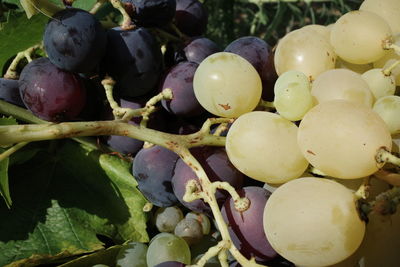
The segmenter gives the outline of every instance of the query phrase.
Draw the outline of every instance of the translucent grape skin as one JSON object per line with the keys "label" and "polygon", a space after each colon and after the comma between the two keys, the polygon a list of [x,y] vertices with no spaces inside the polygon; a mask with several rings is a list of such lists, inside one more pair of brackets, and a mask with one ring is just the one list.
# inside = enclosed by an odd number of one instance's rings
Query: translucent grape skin
{"label": "translucent grape skin", "polygon": [[144,1],[136,0],[124,0],[124,2],[132,6],[127,9],[134,11],[130,14],[136,24],[145,27],[158,27],[163,26],[171,22],[175,14],[176,4],[176,0],[148,0]]}
{"label": "translucent grape skin", "polygon": [[400,34],[400,15],[399,17],[400,9],[400,2],[396,0],[364,0],[361,4],[359,10],[371,12],[376,14],[383,18],[387,22],[391,29],[394,35]]}
{"label": "translucent grape skin", "polygon": [[176,163],[179,157],[173,152],[165,148],[158,146],[154,146],[149,148],[144,148],[137,153],[132,168],[132,172],[138,183],[138,187],[142,193],[150,202],[159,207],[168,207],[179,203],[173,191],[171,181]]}
{"label": "translucent grape skin", "polygon": [[392,38],[392,32],[389,26],[385,20],[374,13],[358,10],[360,11],[351,11],[343,15],[336,21],[331,30],[331,43],[337,55],[348,62],[356,64],[362,64],[371,63],[378,60],[385,55],[387,51],[383,49],[383,44]]}
{"label": "translucent grape skin", "polygon": [[0,78],[0,99],[12,104],[18,105],[19,106],[25,108],[25,106],[21,98],[21,96],[19,90],[19,84],[18,80],[14,80],[10,79]]}
{"label": "translucent grape skin", "polygon": [[179,116],[186,117],[197,116],[205,112],[205,110],[200,104],[196,98],[194,93],[193,86],[193,78],[196,70],[199,64],[192,62],[182,62],[172,68],[165,73],[165,77],[161,84],[160,91],[168,88],[171,89],[173,97],[171,100],[165,100],[165,99],[161,101],[163,107],[169,112],[174,115]]}
{"label": "translucent grape skin", "polygon": [[108,31],[108,43],[105,58],[104,66],[105,70],[110,76],[116,80],[116,84],[114,92],[121,97],[134,97],[144,95],[150,92],[157,87],[162,71],[162,54],[158,43],[150,31],[142,27],[139,27],[132,30],[126,30],[116,27]]}
{"label": "translucent grape skin", "polygon": [[[211,181],[223,181],[227,182],[236,189],[240,189],[242,186],[244,176],[230,162],[226,153],[225,149],[214,147],[204,147],[193,152],[196,158],[203,167],[206,173]],[[207,213],[205,214],[210,214],[211,210],[209,206],[202,200],[195,200],[191,202],[187,202],[183,200],[183,195],[185,194],[187,182],[192,179],[198,180],[198,178],[190,167],[180,159],[179,159],[176,164],[173,177],[172,178],[173,191],[178,199],[184,206],[193,211]],[[222,190],[217,190],[216,197],[219,204],[222,205],[227,197],[227,193]]]}
{"label": "translucent grape skin", "polygon": [[153,267],[161,263],[168,261],[175,261],[180,262],[186,264],[190,264],[191,258],[191,253],[189,247],[185,241],[181,238],[175,235],[168,233],[160,233],[153,237],[149,245],[146,256],[147,260],[148,267]]}
{"label": "translucent grape skin", "polygon": [[19,88],[22,99],[25,105],[32,113],[41,118],[48,121],[56,122],[72,120],[76,119],[85,106],[86,100],[86,90],[80,77],[76,74],[64,71],[52,64],[48,58],[40,58],[30,62],[29,64],[25,66],[21,73],[19,81]]}
{"label": "translucent grape skin", "polygon": [[172,261],[166,261],[168,262],[164,262],[156,265],[153,267],[182,267],[186,266],[186,265],[180,262]]}
{"label": "translucent grape skin", "polygon": [[361,243],[365,233],[365,223],[361,220],[357,209],[353,192],[342,185],[330,180],[312,177],[304,177],[287,182],[274,191],[268,200],[264,210],[264,230],[268,239],[272,246],[278,253],[298,266],[329,266],[344,260],[354,253]]}
{"label": "translucent grape skin", "polygon": [[195,219],[191,218],[184,218],[177,224],[174,230],[174,234],[184,239],[188,244],[190,246],[199,242],[203,237],[203,232],[201,224]]}
{"label": "translucent grape skin", "polygon": [[352,179],[364,177],[371,175],[384,165],[378,164],[375,159],[377,151],[381,148],[385,148],[390,152],[392,145],[392,141],[390,133],[384,121],[372,109],[360,104],[343,100],[333,100],[321,103],[310,110],[304,117],[300,123],[298,133],[298,143],[302,153],[313,166],[327,175],[337,178],[348,179]]}
{"label": "translucent grape skin", "polygon": [[215,115],[223,117],[237,117],[245,113],[252,111],[258,104],[261,98],[262,89],[261,78],[253,66],[246,60],[240,56],[232,53],[224,52],[220,52],[211,55],[202,61],[194,75],[193,86],[196,97],[202,106],[209,112]]}
{"label": "translucent grape skin", "polygon": [[187,35],[192,37],[196,36],[200,36],[206,31],[208,20],[208,14],[206,10],[201,2],[197,0],[176,0],[176,8],[175,15],[174,19],[176,27],[183,33]]}
{"label": "translucent grape skin", "polygon": [[148,248],[146,244],[138,242],[130,242],[122,247],[119,251],[116,257],[116,267],[147,267],[146,256]]}
{"label": "translucent grape skin", "polygon": [[221,50],[215,42],[205,37],[194,37],[189,40],[185,45],[183,49],[183,51],[187,60],[199,64],[208,56],[221,51]]}
{"label": "translucent grape skin", "polygon": [[328,42],[324,36],[312,30],[304,29],[298,29],[286,34],[278,43],[274,56],[274,61],[276,72],[280,75],[285,72],[291,70],[296,70],[304,73],[312,82],[321,73],[335,67],[336,59],[336,55],[332,45]]}
{"label": "translucent grape skin", "polygon": [[179,207],[175,206],[171,206],[173,207],[168,207],[158,208],[154,216],[155,224],[157,228],[160,232],[173,232],[178,223],[184,218],[182,210]]}
{"label": "translucent grape skin", "polygon": [[43,39],[46,52],[51,62],[61,69],[74,72],[79,72],[83,73],[92,71],[96,69],[104,55],[107,43],[106,32],[98,21],[95,16],[84,10],[73,8],[67,8],[56,13],[46,26]]}
{"label": "translucent grape skin", "polygon": [[363,79],[367,82],[372,93],[376,101],[380,98],[385,96],[394,95],[396,88],[396,83],[394,75],[389,74],[385,74],[383,69],[374,68],[374,69],[369,70],[362,74]]}
{"label": "translucent grape skin", "polygon": [[254,257],[258,261],[270,260],[278,255],[268,242],[263,229],[263,213],[265,205],[270,195],[270,194],[266,189],[259,187],[245,187],[237,192],[242,197],[247,197],[250,201],[250,205],[248,209],[242,212],[236,210],[234,206],[234,202],[230,196],[221,208],[221,212],[224,219],[228,226],[228,229],[234,245],[236,246],[245,257],[249,259]]}
{"label": "translucent grape skin", "polygon": [[301,153],[297,143],[297,134],[298,130],[296,125],[290,121],[276,114],[269,112],[255,111],[240,116],[232,125],[227,135],[226,144],[226,148],[229,158],[233,165],[247,176],[257,180],[269,183],[283,183],[289,180],[297,178],[304,172],[308,165],[307,161]]}
{"label": "translucent grape skin", "polygon": [[400,133],[400,119],[398,114],[400,113],[400,97],[398,96],[386,96],[377,100],[374,104],[373,109],[385,122],[388,127],[391,134],[393,135],[399,133]]}

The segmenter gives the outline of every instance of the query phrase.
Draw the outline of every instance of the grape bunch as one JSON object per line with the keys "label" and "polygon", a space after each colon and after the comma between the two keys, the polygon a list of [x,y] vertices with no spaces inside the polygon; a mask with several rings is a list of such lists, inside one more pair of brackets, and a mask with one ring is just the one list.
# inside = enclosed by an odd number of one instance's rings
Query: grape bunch
{"label": "grape bunch", "polygon": [[[54,14],[46,26],[42,45],[47,56],[32,59],[22,70],[18,80],[0,78],[0,98],[12,104],[25,108],[44,122],[68,126],[58,130],[56,138],[79,136],[101,136],[96,140],[110,151],[133,162],[131,171],[149,204],[144,208],[151,218],[148,223],[152,238],[148,244],[131,241],[124,244],[116,257],[115,266],[156,267],[204,266],[354,266],[360,262],[367,266],[398,266],[400,259],[395,249],[390,248],[380,257],[382,247],[400,240],[399,215],[395,212],[399,197],[400,178],[397,173],[400,161],[394,154],[399,151],[396,135],[400,134],[400,97],[397,90],[400,85],[400,0],[365,0],[359,9],[344,14],[332,25],[309,25],[292,31],[281,38],[277,44],[269,44],[257,36],[241,36],[223,48],[206,36],[208,16],[202,2],[195,0],[110,1],[123,17],[122,23],[109,28],[102,26],[93,13],[69,6]],[[50,139],[54,137],[41,137],[38,129],[35,136],[6,137],[0,144]]]}

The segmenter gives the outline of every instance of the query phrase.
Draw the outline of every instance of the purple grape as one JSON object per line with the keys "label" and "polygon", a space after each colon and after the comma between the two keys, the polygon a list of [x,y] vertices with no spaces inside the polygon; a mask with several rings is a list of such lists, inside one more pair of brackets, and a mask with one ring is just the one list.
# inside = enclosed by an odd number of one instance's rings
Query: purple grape
{"label": "purple grape", "polygon": [[44,46],[50,60],[55,65],[64,70],[76,72],[88,72],[96,69],[105,52],[107,39],[106,32],[98,21],[95,16],[84,10],[73,8],[67,8],[56,13],[46,26],[44,36]]}
{"label": "purple grape", "polygon": [[19,86],[21,97],[26,107],[35,115],[45,120],[56,122],[76,119],[85,106],[86,100],[86,90],[82,81],[78,75],[64,71],[52,64],[48,58],[42,58],[31,61],[22,71],[19,82]]}
{"label": "purple grape", "polygon": [[153,204],[160,207],[168,207],[179,203],[172,189],[171,181],[175,165],[178,159],[178,155],[168,149],[158,146],[154,146],[149,148],[144,148],[138,152],[135,158],[132,169],[133,175],[136,179],[138,183],[138,187],[145,197]]}
{"label": "purple grape", "polygon": [[271,49],[269,45],[263,40],[257,37],[250,36],[246,36],[235,40],[226,47],[224,51],[234,53],[244,58],[252,64],[259,74],[261,78],[263,87],[263,95],[271,95],[271,92],[265,92],[268,91],[273,91],[273,84],[277,78],[275,70],[273,64],[271,54]]}
{"label": "purple grape", "polygon": [[124,0],[123,2],[127,3],[129,7],[126,8],[133,11],[129,12],[131,16],[138,25],[145,27],[158,27],[163,26],[171,22],[175,14],[176,4],[176,0],[145,0],[147,1],[139,0]]}
{"label": "purple grape", "polygon": [[183,49],[187,60],[199,64],[207,57],[212,54],[218,52],[222,51],[221,50],[216,43],[207,38],[203,37],[198,37],[192,39],[187,43]]}
{"label": "purple grape", "polygon": [[183,33],[189,36],[199,36],[203,34],[206,30],[207,25],[208,21],[208,14],[205,9],[202,3],[197,0],[177,0],[176,2],[175,23],[178,29]]}
{"label": "purple grape", "polygon": [[25,108],[25,106],[21,98],[19,90],[19,84],[18,80],[14,80],[10,79],[0,78],[0,99],[12,104]]}
{"label": "purple grape", "polygon": [[[237,189],[241,188],[243,181],[243,174],[238,171],[231,163],[228,158],[224,148],[212,147],[202,147],[191,151],[202,166],[211,181],[223,181],[227,182]],[[182,159],[179,159],[176,164],[174,173],[172,180],[173,189],[177,198],[181,203],[192,211],[199,212],[210,213],[211,211],[210,207],[202,200],[197,200],[190,202],[186,202],[182,199],[186,189],[186,185],[188,181],[194,179],[198,181],[198,178],[190,167],[184,163]],[[225,191],[217,190],[216,197],[219,204],[222,205],[228,195]]]}
{"label": "purple grape", "polygon": [[161,102],[163,107],[169,112],[177,116],[190,117],[199,115],[206,111],[204,109],[200,104],[195,96],[193,86],[193,80],[194,74],[198,66],[198,64],[191,62],[182,62],[177,65],[168,71],[161,85],[161,90],[168,88],[172,89],[173,98],[170,100],[162,100]]}
{"label": "purple grape", "polygon": [[267,240],[266,236],[263,229],[263,211],[270,194],[270,192],[261,187],[244,187],[243,189],[238,191],[238,193],[241,197],[245,197],[249,199],[251,204],[247,210],[241,212],[236,210],[234,206],[234,200],[230,197],[228,198],[221,209],[221,212],[228,225],[228,229],[231,237],[234,244],[245,257],[249,258],[253,257],[257,260],[269,260],[277,256],[277,252],[272,247]]}
{"label": "purple grape", "polygon": [[184,264],[179,262],[173,261],[170,261],[166,262],[160,263],[154,266],[155,267],[183,267],[187,265]]}
{"label": "purple grape", "polygon": [[146,28],[138,28],[131,30],[123,30],[119,27],[108,30],[108,43],[106,55],[105,66],[106,72],[116,80],[115,92],[122,97],[134,97],[144,95],[155,89],[161,75],[162,69],[162,54],[159,45],[151,33]]}

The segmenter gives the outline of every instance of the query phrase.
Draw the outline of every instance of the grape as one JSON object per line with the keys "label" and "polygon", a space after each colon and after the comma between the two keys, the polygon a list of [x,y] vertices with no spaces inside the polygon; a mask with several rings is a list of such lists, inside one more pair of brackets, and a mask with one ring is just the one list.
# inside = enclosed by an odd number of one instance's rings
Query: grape
{"label": "grape", "polygon": [[167,89],[167,88],[171,89],[173,97],[171,100],[162,100],[161,102],[163,107],[169,112],[177,116],[183,116],[187,117],[200,115],[205,111],[196,98],[193,89],[193,77],[198,66],[198,64],[193,62],[182,62],[175,66],[165,73],[166,77],[165,77],[161,84],[161,90]]}
{"label": "grape", "polygon": [[[374,62],[373,65],[376,68],[381,68],[385,69],[390,67],[393,64],[399,60],[400,60],[400,55],[397,55],[395,51],[393,50],[389,50],[385,55],[377,61]],[[395,77],[397,86],[400,86],[400,65],[398,65],[398,66],[391,70],[391,72]],[[396,43],[396,45],[398,41],[399,42],[398,40]]]}
{"label": "grape", "polygon": [[286,183],[273,192],[268,200],[264,210],[264,230],[271,245],[280,255],[298,265],[307,266],[328,266],[339,262],[350,256],[360,245],[365,233],[365,224],[359,217],[353,193],[345,187],[336,182],[319,178],[307,177],[293,180]]}
{"label": "grape", "polygon": [[293,123],[276,114],[268,112],[256,111],[241,115],[232,125],[228,133],[226,141],[226,148],[229,158],[233,165],[246,175],[257,180],[270,183],[283,183],[287,181],[298,177],[304,172],[308,165],[307,161],[302,155],[297,143],[297,126]]}
{"label": "grape", "polygon": [[274,91],[275,98],[274,102],[276,109],[282,117],[292,121],[300,120],[313,105],[313,99],[311,93],[311,86],[307,76],[302,73],[298,71],[288,71],[279,76],[275,84]]}
{"label": "grape", "polygon": [[184,218],[177,224],[174,230],[174,234],[184,239],[188,244],[188,245],[192,245],[199,242],[203,237],[203,232],[201,224],[195,219],[191,218]]}
{"label": "grape", "polygon": [[95,16],[84,10],[72,8],[67,8],[56,13],[46,26],[43,39],[46,52],[51,62],[58,67],[64,70],[76,72],[89,72],[95,70],[103,56],[105,52],[107,41],[106,32],[98,21]]}
{"label": "grape", "polygon": [[173,207],[158,208],[156,212],[154,216],[155,216],[155,222],[157,229],[161,232],[173,232],[176,226],[184,217],[182,212],[181,209],[175,206],[171,206]]}
{"label": "grape", "polygon": [[385,122],[391,134],[395,134],[400,133],[400,120],[399,116],[400,112],[400,97],[398,96],[386,96],[381,98],[376,101],[373,107],[373,109]]}
{"label": "grape", "polygon": [[314,96],[318,103],[322,103],[326,101],[337,99],[341,99],[363,104],[371,108],[373,101],[373,96],[371,92],[368,84],[361,75],[350,70],[344,69],[332,69],[334,70],[329,70],[319,75],[312,85],[311,93],[313,97]]}
{"label": "grape", "polygon": [[235,40],[228,45],[223,51],[236,54],[242,57],[252,64],[257,71],[260,76],[262,83],[263,87],[263,91],[272,89],[268,85],[271,81],[270,67],[271,63],[271,49],[269,45],[263,40],[257,37],[251,36],[246,36]]}
{"label": "grape", "polygon": [[367,82],[372,93],[376,100],[384,96],[392,95],[395,93],[396,87],[396,83],[395,78],[393,75],[389,75],[385,74],[383,69],[372,69],[362,74],[363,79]]}
{"label": "grape", "polygon": [[271,246],[267,239],[263,230],[263,211],[270,194],[266,189],[259,187],[246,187],[238,191],[238,194],[242,197],[247,197],[250,201],[250,205],[248,209],[242,212],[235,210],[233,198],[228,198],[224,204],[221,210],[224,219],[228,225],[228,229],[234,245],[235,245],[246,258],[254,258],[257,260],[269,260],[277,256],[276,252]]}
{"label": "grape", "polygon": [[168,261],[166,262],[160,263],[154,266],[155,267],[183,267],[187,265],[184,264],[179,262],[173,261]]}
{"label": "grape", "polygon": [[108,43],[105,62],[105,68],[108,74],[112,76],[116,81],[115,92],[123,97],[133,97],[143,95],[155,89],[158,83],[162,70],[162,54],[158,43],[149,30],[141,27],[130,30],[126,30],[116,27],[108,31]]}
{"label": "grape", "polygon": [[364,64],[374,62],[384,56],[386,52],[383,47],[383,45],[392,35],[391,29],[384,19],[373,13],[366,11],[352,11],[345,14],[338,19],[332,28],[331,33],[331,43],[334,48],[337,55],[348,62],[356,64]]}
{"label": "grape", "polygon": [[163,26],[171,22],[175,14],[176,4],[176,0],[148,0],[144,1],[140,0],[124,0],[129,3],[134,7],[134,12],[132,13],[132,17],[136,22],[139,25],[146,27],[158,27]]}
{"label": "grape", "polygon": [[353,71],[357,73],[362,74],[367,71],[373,68],[373,64],[372,63],[364,64],[354,64],[347,62],[339,57],[337,59],[335,68],[338,69],[347,69]]}
{"label": "grape", "polygon": [[145,244],[137,242],[129,242],[129,243],[123,246],[119,251],[116,257],[116,267],[147,267],[146,256],[148,248],[149,247]]}
{"label": "grape", "polygon": [[384,121],[371,109],[364,105],[342,100],[333,100],[321,103],[310,110],[304,117],[299,126],[298,137],[298,143],[303,154],[312,165],[327,175],[338,178],[349,179],[359,178],[371,175],[380,168],[384,164],[378,164],[375,159],[375,155],[380,148],[385,148],[390,151],[392,144],[390,133]]}
{"label": "grape", "polygon": [[0,99],[12,104],[20,106],[25,108],[25,106],[21,98],[21,96],[19,90],[19,84],[18,80],[14,80],[10,79],[0,78]]}
{"label": "grape", "polygon": [[196,0],[176,0],[176,8],[174,20],[177,27],[181,32],[189,36],[199,36],[203,34],[206,30],[208,21],[208,14],[205,9],[203,5],[200,1]]}
{"label": "grape", "polygon": [[196,38],[192,38],[184,47],[183,50],[187,60],[199,64],[207,57],[210,55],[221,51],[221,50],[216,43],[209,39],[204,37],[194,37]]}
{"label": "grape", "polygon": [[39,58],[34,60],[24,67],[21,73],[19,81],[19,88],[22,100],[27,108],[34,114],[42,119],[55,122],[75,119],[83,109],[86,101],[86,90],[81,79],[78,75],[64,71],[52,64],[48,58]]}
{"label": "grape", "polygon": [[211,223],[209,219],[206,215],[202,213],[188,212],[185,216],[185,218],[190,219],[196,219],[200,224],[202,228],[202,231],[204,235],[208,235],[210,232],[211,227]]}
{"label": "grape", "polygon": [[[226,149],[214,147],[199,148],[192,152],[204,169],[208,177],[212,181],[223,181],[227,182],[236,189],[241,188],[243,183],[243,174],[236,169],[229,160],[225,150]],[[186,190],[186,185],[188,181],[194,179],[198,181],[198,178],[192,169],[181,159],[179,159],[176,164],[173,177],[172,178],[172,184],[175,195],[182,204],[189,209],[196,212],[203,212],[210,213],[211,211],[210,207],[201,200],[195,200],[191,202],[187,202],[183,200],[183,196]],[[222,190],[217,190],[216,195],[218,203],[222,205],[227,197],[227,193]]]}
{"label": "grape", "polygon": [[394,35],[400,34],[400,2],[397,0],[364,0],[361,5],[359,9],[363,11],[368,11],[374,13],[378,15],[386,21],[390,27]]}
{"label": "grape", "polygon": [[215,115],[223,117],[237,117],[254,109],[260,101],[262,89],[261,81],[260,77],[254,67],[245,59],[235,54],[226,52],[220,52],[212,55],[203,60],[198,67],[194,77],[193,84],[195,95],[199,102],[206,110]]}
{"label": "grape", "polygon": [[301,29],[306,30],[310,30],[315,32],[321,35],[329,42],[330,42],[330,29],[327,27],[323,25],[313,24],[309,25],[307,25],[302,27]]}
{"label": "grape", "polygon": [[144,196],[153,204],[160,207],[166,207],[175,205],[178,201],[172,189],[171,181],[175,165],[178,159],[178,155],[168,149],[158,146],[154,146],[149,148],[144,148],[138,152],[133,163],[132,172],[138,183],[138,187]]}
{"label": "grape", "polygon": [[189,247],[185,241],[181,238],[175,235],[168,233],[160,233],[151,239],[146,255],[148,267],[153,267],[161,263],[168,261],[175,261],[180,262],[186,264],[190,264],[191,259],[191,255]]}
{"label": "grape", "polygon": [[296,70],[304,73],[310,80],[314,80],[319,74],[335,67],[336,55],[330,43],[326,40],[324,36],[316,32],[305,29],[298,29],[287,34],[279,41],[275,52],[274,61],[276,70],[279,75],[290,70]]}

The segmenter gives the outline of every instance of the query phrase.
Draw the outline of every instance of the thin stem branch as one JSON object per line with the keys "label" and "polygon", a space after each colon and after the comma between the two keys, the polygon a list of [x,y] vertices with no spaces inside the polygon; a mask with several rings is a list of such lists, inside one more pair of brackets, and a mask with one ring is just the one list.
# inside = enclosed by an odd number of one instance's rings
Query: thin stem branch
{"label": "thin stem branch", "polygon": [[[142,119],[140,123],[141,127],[146,127],[149,117],[156,109],[155,105],[162,100],[169,100],[173,98],[172,90],[169,88],[167,88],[155,96],[150,99],[145,105],[145,109],[142,113]],[[129,120],[133,117],[129,117],[129,114],[128,116],[124,116],[124,118],[122,119]]]}
{"label": "thin stem branch", "polygon": [[0,162],[14,153],[20,149],[30,143],[28,142],[22,142],[13,146],[2,153],[0,155]]}
{"label": "thin stem branch", "polygon": [[121,28],[124,30],[129,30],[134,28],[134,25],[132,25],[132,21],[129,15],[126,11],[123,5],[120,0],[109,0],[113,7],[119,11],[123,17],[123,22],[122,20]]}
{"label": "thin stem branch", "polygon": [[245,198],[240,197],[236,190],[227,182],[223,182],[217,181],[218,182],[213,182],[210,189],[213,194],[215,194],[216,190],[217,189],[221,189],[227,191],[231,196],[234,202],[234,206],[237,211],[242,212],[248,209],[250,205],[250,201],[248,198],[244,197]]}
{"label": "thin stem branch", "polygon": [[107,0],[97,0],[93,7],[91,8],[90,13],[92,14],[96,14],[98,11],[103,5]]}
{"label": "thin stem branch", "polygon": [[383,74],[386,76],[390,76],[392,73],[393,69],[394,69],[400,64],[400,60],[398,60],[396,61],[388,67],[382,70]]}
{"label": "thin stem branch", "polygon": [[40,44],[36,45],[35,45],[23,51],[18,53],[11,63],[4,76],[4,78],[9,79],[18,79],[19,75],[17,70],[19,62],[22,60],[26,58],[28,61],[28,62],[32,61],[31,55],[35,52],[34,51],[42,47],[41,46]]}
{"label": "thin stem branch", "polygon": [[391,163],[395,165],[400,166],[400,158],[392,154],[385,148],[380,148],[382,149],[379,149],[375,157],[377,163],[381,164],[384,163]]}
{"label": "thin stem branch", "polygon": [[[212,247],[210,247],[207,251],[200,259],[195,265],[188,265],[188,267],[203,267],[205,264],[206,266],[207,261],[216,256],[222,251],[225,251],[230,245],[229,241],[225,240],[221,240],[218,244]],[[226,258],[225,260],[224,259],[226,265]]]}

